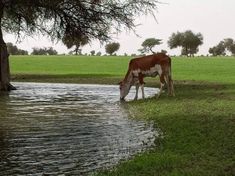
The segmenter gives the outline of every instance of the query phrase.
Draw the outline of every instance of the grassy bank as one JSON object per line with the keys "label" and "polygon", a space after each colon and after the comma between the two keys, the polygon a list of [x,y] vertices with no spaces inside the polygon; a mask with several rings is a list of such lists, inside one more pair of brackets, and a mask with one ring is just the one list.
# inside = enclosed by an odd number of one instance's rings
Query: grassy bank
{"label": "grassy bank", "polygon": [[[175,81],[175,85],[176,97],[169,97],[162,95],[159,100],[154,98],[145,100],[140,100],[126,103],[126,106],[130,113],[136,118],[154,121],[155,125],[162,131],[162,136],[156,140],[156,147],[151,151],[135,157],[131,160],[123,163],[117,167],[110,171],[105,171],[98,173],[98,175],[123,176],[131,176],[170,175],[174,176],[189,175],[207,176],[224,175],[234,175],[235,171],[235,106],[235,58],[211,58],[207,59],[199,58],[190,59],[182,58],[173,58],[173,77]],[[49,57],[23,56],[15,56],[10,59],[13,76],[13,80],[18,81],[64,82],[87,83],[116,84],[124,75],[126,71],[129,57],[85,57],[53,56]],[[147,79],[145,82],[150,86],[156,86],[156,79]]]}
{"label": "grassy bank", "polygon": [[206,176],[227,175],[232,176],[235,172],[235,110],[235,84],[218,84],[194,82],[181,82],[176,85],[176,97],[170,98],[163,95],[159,100],[155,99],[141,100],[128,103],[128,108],[131,113],[134,113],[135,118],[139,118],[154,121],[156,127],[162,130],[163,134],[160,139],[156,139],[156,145],[155,149],[151,151],[136,157],[132,160],[119,165],[118,167],[111,171],[100,172],[98,175],[106,175],[115,176],[119,175],[126,176],[134,176],[139,175],[143,176],[156,175],[172,175],[176,176],[189,175]]}

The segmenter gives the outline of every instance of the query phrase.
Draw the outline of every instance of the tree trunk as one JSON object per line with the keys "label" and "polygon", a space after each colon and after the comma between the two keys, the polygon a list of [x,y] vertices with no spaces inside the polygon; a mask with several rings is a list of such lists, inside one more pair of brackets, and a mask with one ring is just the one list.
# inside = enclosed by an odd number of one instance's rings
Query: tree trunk
{"label": "tree trunk", "polygon": [[9,60],[9,55],[8,53],[6,44],[3,39],[3,35],[1,27],[1,15],[0,18],[0,91],[6,91],[15,90],[15,87],[10,84],[10,77]]}
{"label": "tree trunk", "polygon": [[78,55],[78,49],[80,48],[76,46],[75,51],[75,55]]}
{"label": "tree trunk", "polygon": [[10,75],[9,62],[9,58],[8,60],[9,55],[7,51],[7,48],[5,43],[0,43],[0,91],[6,91],[15,90],[15,87],[10,84]]}

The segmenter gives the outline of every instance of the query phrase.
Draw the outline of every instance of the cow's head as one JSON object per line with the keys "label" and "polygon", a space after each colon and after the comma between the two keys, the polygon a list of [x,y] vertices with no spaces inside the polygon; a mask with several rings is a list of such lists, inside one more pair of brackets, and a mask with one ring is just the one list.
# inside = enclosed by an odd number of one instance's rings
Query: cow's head
{"label": "cow's head", "polygon": [[127,95],[129,92],[132,85],[130,82],[121,81],[119,84],[120,92],[120,100],[124,100],[124,99]]}

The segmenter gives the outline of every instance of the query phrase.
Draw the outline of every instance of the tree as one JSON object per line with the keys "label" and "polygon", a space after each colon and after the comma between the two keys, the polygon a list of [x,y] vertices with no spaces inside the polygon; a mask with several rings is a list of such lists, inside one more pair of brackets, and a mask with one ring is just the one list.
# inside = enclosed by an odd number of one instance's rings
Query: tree
{"label": "tree", "polygon": [[66,34],[62,39],[63,43],[67,46],[68,49],[73,48],[71,47],[75,46],[74,53],[75,51],[75,55],[81,54],[81,50],[80,47],[81,47],[89,43],[89,38],[87,36],[83,35],[77,36],[75,39],[74,36],[70,34]]}
{"label": "tree", "polygon": [[95,54],[95,50],[93,50],[91,51],[90,52],[93,57]]}
{"label": "tree", "polygon": [[232,55],[235,55],[235,41],[231,38],[227,38],[219,42],[219,44],[209,49],[209,53],[213,55],[214,56],[222,55],[226,55],[226,50],[230,52],[231,52]]}
{"label": "tree", "polygon": [[17,55],[18,51],[18,50],[17,46],[16,46],[11,43],[6,43],[8,51],[9,54],[13,55]]}
{"label": "tree", "polygon": [[42,48],[38,48],[34,47],[32,52],[31,55],[57,55],[58,54],[56,50],[55,50],[51,47],[45,48],[47,47]]}
{"label": "tree", "polygon": [[226,38],[228,39],[224,39],[224,44],[227,50],[231,52],[232,55],[235,55],[235,41],[231,38]]}
{"label": "tree", "polygon": [[18,49],[18,47],[9,42],[10,43],[6,43],[7,47],[8,53],[12,55],[28,55],[28,51],[20,49]]}
{"label": "tree", "polygon": [[162,53],[167,54],[167,51],[162,49],[161,52]]}
{"label": "tree", "polygon": [[219,44],[211,48],[209,48],[209,53],[213,55],[214,56],[225,56],[226,55],[225,50],[226,50],[226,46],[224,41],[220,41],[222,42],[219,42]]}
{"label": "tree", "polygon": [[51,47],[48,47],[46,50],[47,54],[50,55],[57,55],[58,53],[56,50]]}
{"label": "tree", "polygon": [[101,56],[102,54],[100,51],[96,53],[96,56]]}
{"label": "tree", "polygon": [[234,57],[235,53],[235,44],[233,44],[230,49],[229,51],[231,52]]}
{"label": "tree", "polygon": [[31,54],[32,55],[47,55],[47,49],[45,48],[37,48],[35,47],[31,49],[33,49],[33,50]]}
{"label": "tree", "polygon": [[213,55],[214,56],[215,56],[224,55],[222,56],[226,55],[225,51],[226,49],[224,40],[223,42],[222,40],[219,44],[211,48],[209,48],[209,53]]}
{"label": "tree", "polygon": [[118,43],[112,42],[114,43],[110,43],[105,46],[106,53],[110,54],[108,55],[113,55],[113,53],[119,50],[120,46],[120,44]]}
{"label": "tree", "polygon": [[182,47],[181,54],[183,55],[190,56],[194,56],[198,51],[199,50],[198,47],[203,44],[203,37],[201,33],[194,34],[191,30],[186,31],[181,33],[180,32],[174,33],[171,36],[168,41],[168,44],[171,49],[179,47]]}
{"label": "tree", "polygon": [[160,42],[163,40],[159,39],[153,38],[149,38],[147,39],[143,42],[141,46],[144,47],[138,50],[142,53],[142,54],[147,53],[151,51],[153,53],[155,53],[152,49],[157,45],[163,44]]}
{"label": "tree", "polygon": [[133,30],[136,25],[134,24],[135,16],[143,14],[154,13],[158,0],[130,0],[126,1],[114,0],[110,1],[100,0],[55,0],[51,1],[37,0],[23,0],[19,1],[13,0],[0,0],[0,90],[10,90],[14,88],[10,83],[10,73],[8,55],[6,44],[3,39],[3,35],[2,31],[8,32],[16,34],[20,38],[21,34],[32,35],[39,32],[50,36],[52,40],[60,40],[66,36],[72,37],[75,41],[82,36],[86,36],[90,39],[97,39],[101,41],[107,41],[110,37],[111,31],[114,27],[118,33],[123,25],[129,29]]}
{"label": "tree", "polygon": [[28,51],[20,49],[18,49],[18,55],[28,55]]}

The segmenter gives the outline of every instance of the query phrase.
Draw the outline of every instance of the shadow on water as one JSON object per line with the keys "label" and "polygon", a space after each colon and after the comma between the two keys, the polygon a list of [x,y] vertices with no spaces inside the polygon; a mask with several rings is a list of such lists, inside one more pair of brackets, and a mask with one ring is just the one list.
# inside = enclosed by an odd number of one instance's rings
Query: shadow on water
{"label": "shadow on water", "polygon": [[[116,164],[121,160],[126,159],[154,145],[154,141],[157,133],[153,128],[153,124],[147,124],[143,122],[128,118],[125,108],[120,106],[119,97],[119,91],[117,86],[78,85],[74,84],[54,84],[32,83],[14,83],[19,89],[8,94],[1,95],[0,104],[0,175],[41,175],[45,174],[52,175],[65,174],[72,175],[87,174],[102,168],[110,167]],[[146,89],[146,94],[153,95],[157,89]],[[134,97],[132,90],[130,97]]]}

